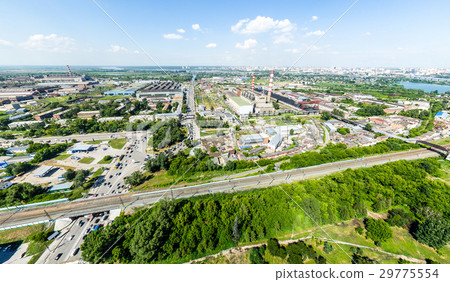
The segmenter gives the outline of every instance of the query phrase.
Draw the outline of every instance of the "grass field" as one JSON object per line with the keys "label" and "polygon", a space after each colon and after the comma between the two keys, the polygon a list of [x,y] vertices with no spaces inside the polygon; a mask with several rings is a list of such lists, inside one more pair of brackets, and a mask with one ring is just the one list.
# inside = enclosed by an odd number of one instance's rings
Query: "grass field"
{"label": "grass field", "polygon": [[104,169],[103,168],[99,168],[98,170],[93,173],[92,177],[97,177],[101,175],[103,173]]}
{"label": "grass field", "polygon": [[138,186],[133,189],[134,191],[143,190],[149,190],[167,186],[171,185],[174,181],[176,181],[175,177],[168,175],[165,171],[161,171],[156,173],[155,173],[153,178]]}
{"label": "grass field", "polygon": [[98,164],[110,164],[113,160],[113,158],[112,158],[108,160],[105,160],[103,159],[98,162]]}
{"label": "grass field", "polygon": [[60,160],[65,160],[72,155],[69,154],[61,154],[59,155],[53,159]]}
{"label": "grass field", "polygon": [[109,141],[109,145],[113,148],[115,149],[119,149],[119,150],[123,148],[123,146],[127,143],[126,138],[121,138],[117,139],[113,139]]}
{"label": "grass field", "polygon": [[[371,239],[366,239],[364,235],[360,235],[355,231],[355,227],[359,226],[363,226],[362,220],[354,220],[332,225],[322,227],[334,240],[343,242],[338,245],[329,240],[329,236],[320,230],[311,230],[298,233],[292,239],[298,239],[312,236],[308,239],[304,239],[306,244],[312,245],[318,254],[324,256],[329,264],[350,264],[352,255],[351,246],[343,243],[344,242],[361,246],[362,255],[375,260],[379,263],[388,264],[394,264],[398,263],[398,259],[395,255],[403,255],[413,259],[424,260],[428,258],[440,263],[444,263],[448,264],[450,260],[450,247],[446,246],[437,252],[433,249],[414,240],[407,230],[396,227],[392,227],[393,237],[387,241],[382,243],[381,247],[377,247]],[[250,263],[249,258],[250,249],[243,252],[233,251],[232,254],[220,255],[215,258],[211,258],[205,259],[202,263],[211,264],[234,263]],[[267,249],[265,255],[265,261],[271,264],[285,264],[288,260],[271,255]],[[327,253],[323,251],[324,242],[323,239],[327,239],[333,247],[333,251]],[[290,235],[279,238],[281,245],[283,240],[288,240],[292,238]],[[310,264],[315,262],[309,259],[303,263]],[[252,244],[268,242],[266,240],[259,242],[253,242]],[[308,229],[307,228],[295,228],[295,230],[304,229]],[[380,251],[388,252],[389,254]]]}
{"label": "grass field", "polygon": [[45,225],[43,224],[38,224],[40,225],[35,225],[18,228],[9,230],[1,231],[0,232],[0,244],[11,242],[24,240],[30,235],[37,232],[41,231],[45,229]]}
{"label": "grass field", "polygon": [[81,159],[80,158],[79,163],[88,164],[92,163],[94,160],[94,158],[90,157],[85,157]]}
{"label": "grass field", "polygon": [[437,141],[431,143],[433,143],[439,145],[443,145],[450,144],[450,138],[445,138],[447,139],[441,139]]}
{"label": "grass field", "polygon": [[106,140],[96,140],[94,141],[84,141],[84,143],[94,145],[95,144],[99,144],[104,141]]}
{"label": "grass field", "polygon": [[[382,243],[381,247],[377,247],[372,240],[366,239],[364,235],[360,235],[354,230],[358,226],[364,227],[363,226],[362,220],[355,220],[333,225],[322,227],[334,240],[346,242],[373,248],[399,255],[403,255],[422,260],[428,258],[441,263],[450,263],[450,247],[448,246],[442,248],[439,254],[433,249],[414,240],[407,230],[396,227],[392,227],[393,237],[387,241]],[[310,235],[320,238],[329,238],[322,230],[317,230],[313,232],[305,232],[296,235],[296,238],[301,238]],[[349,258],[341,251],[340,257],[333,258],[334,263],[349,263]],[[338,247],[334,246],[336,251]]]}

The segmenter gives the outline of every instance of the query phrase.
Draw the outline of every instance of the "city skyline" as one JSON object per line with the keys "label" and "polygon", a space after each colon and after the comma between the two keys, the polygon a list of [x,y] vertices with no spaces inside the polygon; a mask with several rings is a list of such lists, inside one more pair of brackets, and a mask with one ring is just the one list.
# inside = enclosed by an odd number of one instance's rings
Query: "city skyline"
{"label": "city skyline", "polygon": [[[135,1],[129,3],[98,1],[101,6],[129,33],[158,64],[164,66],[290,66],[311,46],[354,1],[342,1],[338,2],[324,1],[317,3],[287,1],[283,2],[210,3],[199,1],[186,3],[170,2],[149,4],[144,1]],[[442,29],[450,23],[445,16],[449,4],[442,1],[427,3],[417,1],[379,2],[359,1],[294,67],[392,67],[445,68],[449,66],[450,58],[445,48],[450,44],[449,30]],[[47,1],[36,3],[28,0],[4,4],[0,16],[2,25],[8,27],[0,33],[0,65],[46,65],[151,66],[155,65],[91,0],[76,3]]]}

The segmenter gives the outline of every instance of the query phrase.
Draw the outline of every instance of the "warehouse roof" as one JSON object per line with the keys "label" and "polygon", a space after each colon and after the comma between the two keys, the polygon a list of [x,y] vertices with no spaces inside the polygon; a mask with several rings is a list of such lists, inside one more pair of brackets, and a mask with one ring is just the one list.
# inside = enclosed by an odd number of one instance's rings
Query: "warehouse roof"
{"label": "warehouse roof", "polygon": [[66,182],[68,183],[64,183],[52,186],[49,190],[49,192],[55,192],[63,190],[66,190],[71,188],[73,184],[73,182]]}
{"label": "warehouse roof", "polygon": [[239,97],[233,96],[231,97],[230,97],[234,102],[240,106],[246,106],[250,105],[250,104],[241,98]]}
{"label": "warehouse roof", "polygon": [[43,177],[49,173],[53,168],[53,166],[42,166],[38,172],[33,176],[38,177]]}

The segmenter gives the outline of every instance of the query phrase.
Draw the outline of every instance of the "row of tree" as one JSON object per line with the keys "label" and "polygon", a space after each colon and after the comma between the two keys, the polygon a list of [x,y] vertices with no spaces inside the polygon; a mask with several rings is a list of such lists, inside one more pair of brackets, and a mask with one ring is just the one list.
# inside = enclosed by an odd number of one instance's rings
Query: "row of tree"
{"label": "row of tree", "polygon": [[[447,184],[429,178],[429,174],[439,175],[439,162],[428,159],[415,161],[399,161],[369,168],[349,170],[319,179],[282,185],[289,197],[277,188],[270,188],[231,194],[216,194],[172,201],[161,201],[150,209],[144,209],[132,215],[122,215],[110,225],[88,235],[82,247],[84,260],[94,263],[101,262],[141,263],[180,262],[210,254],[234,246],[240,242],[252,242],[289,233],[295,228],[306,228],[313,225],[308,216],[320,224],[329,224],[357,217],[366,217],[367,209],[379,211],[389,210],[392,205],[410,207],[411,213],[415,216],[421,208],[426,207],[443,215],[443,219],[448,220],[450,208],[450,188]],[[122,237],[121,236],[131,225],[136,225]],[[302,210],[292,203],[292,199],[301,205]],[[110,246],[117,241],[114,247],[107,251]]]}

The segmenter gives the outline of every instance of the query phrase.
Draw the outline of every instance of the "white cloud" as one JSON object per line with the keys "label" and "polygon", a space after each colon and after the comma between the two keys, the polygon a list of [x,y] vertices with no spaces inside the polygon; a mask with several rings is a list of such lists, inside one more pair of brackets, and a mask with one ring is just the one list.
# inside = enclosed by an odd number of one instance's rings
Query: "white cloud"
{"label": "white cloud", "polygon": [[290,53],[294,53],[294,54],[302,52],[300,51],[302,50],[297,48],[294,48],[290,49],[285,49],[284,52]]}
{"label": "white cloud", "polygon": [[131,51],[124,47],[119,45],[111,45],[109,49],[106,50],[106,51],[114,53],[120,53],[118,52],[133,54],[139,54],[139,52],[140,51],[136,50]]}
{"label": "white cloud", "polygon": [[236,33],[240,33],[239,32],[244,23],[246,23],[250,20],[248,18],[246,19],[239,20],[239,22],[231,27],[232,32]]}
{"label": "white cloud", "polygon": [[270,31],[279,32],[289,32],[295,30],[296,25],[290,22],[289,19],[279,20],[275,20],[270,17],[258,16],[252,20],[246,19],[242,19],[236,24],[231,27],[231,29],[234,33],[249,34],[253,34],[262,33]]}
{"label": "white cloud", "polygon": [[371,34],[372,33],[368,31],[363,34],[366,36],[370,36]]}
{"label": "white cloud", "polygon": [[177,32],[181,33],[185,33],[185,30],[183,29],[177,29]]}
{"label": "white cloud", "polygon": [[217,47],[216,43],[210,43],[205,46],[207,48],[213,48]]}
{"label": "white cloud", "polygon": [[258,42],[254,39],[250,39],[252,38],[245,40],[243,44],[239,43],[236,43],[235,47],[239,49],[248,49],[256,47],[257,43]]}
{"label": "white cloud", "polygon": [[0,38],[0,46],[11,46],[14,45],[10,42],[5,40],[1,40]]}
{"label": "white cloud", "polygon": [[192,24],[192,29],[195,30],[200,31],[201,29],[199,24]]}
{"label": "white cloud", "polygon": [[283,33],[275,37],[275,39],[273,43],[274,44],[289,44],[294,43],[292,39],[294,39],[293,38],[292,34],[288,33]]}
{"label": "white cloud", "polygon": [[308,37],[311,36],[322,36],[325,32],[321,30],[315,30],[317,31],[312,31],[305,34],[307,35],[304,35]]}
{"label": "white cloud", "polygon": [[176,34],[165,34],[162,36],[166,39],[173,39],[177,40],[178,39],[182,39],[183,37],[182,35]]}
{"label": "white cloud", "polygon": [[22,47],[29,50],[45,51],[67,53],[72,52],[75,48],[75,39],[68,37],[63,36],[59,36],[55,34],[46,35],[40,34],[36,34],[29,37],[27,41],[21,44]]}
{"label": "white cloud", "polygon": [[318,20],[318,16],[312,16],[311,20],[314,21]]}

